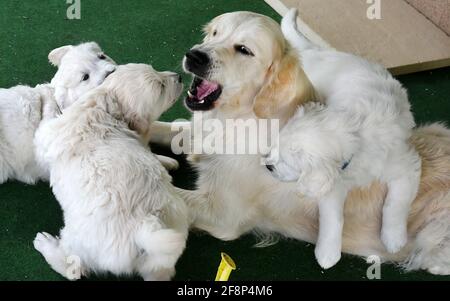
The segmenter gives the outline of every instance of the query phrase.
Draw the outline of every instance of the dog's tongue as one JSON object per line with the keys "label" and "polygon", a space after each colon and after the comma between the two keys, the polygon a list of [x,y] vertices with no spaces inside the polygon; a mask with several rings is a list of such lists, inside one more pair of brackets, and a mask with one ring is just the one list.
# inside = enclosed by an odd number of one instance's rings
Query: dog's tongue
{"label": "dog's tongue", "polygon": [[215,83],[210,82],[206,80],[202,80],[202,81],[198,87],[197,85],[196,94],[197,99],[202,100],[218,89],[219,85]]}

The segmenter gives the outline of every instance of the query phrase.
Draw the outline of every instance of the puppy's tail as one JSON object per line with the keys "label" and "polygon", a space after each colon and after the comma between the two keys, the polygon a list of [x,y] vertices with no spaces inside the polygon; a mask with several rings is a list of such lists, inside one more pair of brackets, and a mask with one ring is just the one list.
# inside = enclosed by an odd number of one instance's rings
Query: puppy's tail
{"label": "puppy's tail", "polygon": [[297,24],[297,20],[298,12],[296,8],[291,8],[285,15],[282,20],[281,25],[281,29],[287,41],[295,48],[301,51],[303,50],[315,48],[320,47],[313,43],[307,38],[298,30]]}
{"label": "puppy's tail", "polygon": [[183,233],[172,229],[167,229],[157,217],[152,216],[146,219],[142,224],[138,231],[137,230],[135,241],[139,248],[143,249],[154,267],[165,268],[173,268],[184,250],[186,245],[187,233]]}

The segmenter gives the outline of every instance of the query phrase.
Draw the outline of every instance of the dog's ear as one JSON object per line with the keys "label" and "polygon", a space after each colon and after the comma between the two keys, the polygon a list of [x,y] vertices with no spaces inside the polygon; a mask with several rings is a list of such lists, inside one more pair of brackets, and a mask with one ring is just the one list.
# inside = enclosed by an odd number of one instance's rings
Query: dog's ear
{"label": "dog's ear", "polygon": [[102,52],[102,50],[99,45],[95,42],[88,42],[84,44],[87,46],[92,50],[96,52]]}
{"label": "dog's ear", "polygon": [[109,91],[107,92],[106,92],[104,97],[105,97],[104,105],[103,109],[109,114],[114,117],[114,118],[119,119],[123,118],[123,113],[120,105],[116,95],[114,92]]}
{"label": "dog's ear", "polygon": [[85,104],[85,106],[90,107],[94,107],[98,108],[102,111],[116,119],[123,119],[123,114],[117,97],[113,91],[109,91],[100,87],[86,93],[82,98],[86,98],[89,100]]}
{"label": "dog's ear", "polygon": [[67,53],[69,50],[73,48],[73,46],[69,45],[65,46],[63,46],[55,49],[50,52],[48,56],[50,63],[57,67],[59,67],[60,64],[62,59]]}
{"label": "dog's ear", "polygon": [[150,138],[150,121],[145,118],[144,109],[138,106],[140,102],[133,98],[133,95],[122,93],[116,90],[117,96],[117,101],[120,106],[121,113],[125,121],[130,129],[138,133],[144,143],[148,145]]}
{"label": "dog's ear", "polygon": [[314,89],[311,83],[301,67],[298,56],[294,52],[294,50],[289,50],[278,63],[273,63],[266,75],[266,82],[254,99],[253,110],[258,118],[271,119],[278,119],[283,123],[287,121],[295,112],[297,107],[309,101],[313,101],[315,97]]}
{"label": "dog's ear", "polygon": [[150,124],[148,121],[141,117],[136,114],[130,114],[128,115],[132,115],[127,117],[128,121],[128,124],[130,129],[135,131],[138,133],[145,144],[148,144],[150,140]]}

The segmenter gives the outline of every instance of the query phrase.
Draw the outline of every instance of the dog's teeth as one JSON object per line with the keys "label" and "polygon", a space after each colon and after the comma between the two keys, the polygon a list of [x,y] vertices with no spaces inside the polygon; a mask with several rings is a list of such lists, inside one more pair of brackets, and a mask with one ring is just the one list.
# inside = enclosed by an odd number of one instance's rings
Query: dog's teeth
{"label": "dog's teeth", "polygon": [[187,93],[190,98],[193,98],[194,97],[192,93],[188,90]]}
{"label": "dog's teeth", "polygon": [[202,104],[206,101],[204,100],[200,100],[199,103]]}

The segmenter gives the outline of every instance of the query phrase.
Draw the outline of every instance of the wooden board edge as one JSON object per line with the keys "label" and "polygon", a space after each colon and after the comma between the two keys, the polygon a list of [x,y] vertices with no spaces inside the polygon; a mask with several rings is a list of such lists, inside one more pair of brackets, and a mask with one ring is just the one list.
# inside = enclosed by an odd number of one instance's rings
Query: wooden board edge
{"label": "wooden board edge", "polygon": [[401,75],[414,73],[418,72],[427,71],[440,68],[449,67],[450,65],[450,58],[447,58],[443,59],[432,61],[401,66],[389,68],[388,69],[392,74],[396,76]]}
{"label": "wooden board edge", "polygon": [[[387,68],[392,74],[396,76],[418,72],[426,71],[434,69],[446,67],[450,66],[450,58],[443,59],[432,61],[418,63],[406,65]],[[329,43],[325,41],[322,37],[309,26],[300,18],[298,16],[297,21],[298,28],[309,40],[318,45],[325,48],[333,48]],[[264,0],[267,4],[273,8],[277,13],[283,16],[288,12],[289,8],[280,0]]]}

